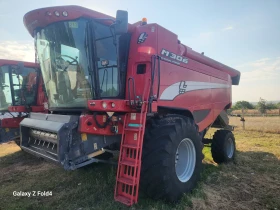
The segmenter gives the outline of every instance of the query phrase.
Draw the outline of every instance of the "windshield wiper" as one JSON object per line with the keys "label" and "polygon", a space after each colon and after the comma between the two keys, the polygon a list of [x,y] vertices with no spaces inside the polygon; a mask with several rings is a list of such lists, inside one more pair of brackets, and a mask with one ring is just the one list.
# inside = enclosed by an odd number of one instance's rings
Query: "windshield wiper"
{"label": "windshield wiper", "polygon": [[[104,85],[105,74],[106,72],[106,92],[107,92],[108,78],[108,72],[106,67],[104,70],[102,82],[100,89],[102,92],[103,83]],[[100,70],[100,69],[99,68],[99,70]]]}
{"label": "windshield wiper", "polygon": [[113,42],[114,45],[117,46],[116,34],[113,32],[114,26],[113,28],[113,24],[109,26],[111,34],[112,34]]}

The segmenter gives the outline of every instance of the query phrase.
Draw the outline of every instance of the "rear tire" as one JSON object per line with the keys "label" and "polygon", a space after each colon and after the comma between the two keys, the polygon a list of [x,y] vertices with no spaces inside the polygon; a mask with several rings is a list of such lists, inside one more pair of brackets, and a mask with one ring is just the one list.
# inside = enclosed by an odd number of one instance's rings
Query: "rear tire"
{"label": "rear tire", "polygon": [[[159,119],[153,119],[150,124],[147,124],[145,133],[142,158],[141,177],[141,189],[150,197],[154,199],[162,199],[173,202],[178,201],[184,193],[190,192],[196,185],[199,179],[202,168],[202,161],[203,157],[202,152],[202,144],[197,127],[193,119],[178,115],[167,115],[166,117]],[[179,150],[179,155],[176,154]]]}
{"label": "rear tire", "polygon": [[227,130],[219,130],[217,131],[216,131],[213,137],[211,148],[212,156],[214,161],[219,164],[222,163],[227,163],[233,161],[235,156],[236,151],[236,147],[235,140],[234,136],[232,132]]}

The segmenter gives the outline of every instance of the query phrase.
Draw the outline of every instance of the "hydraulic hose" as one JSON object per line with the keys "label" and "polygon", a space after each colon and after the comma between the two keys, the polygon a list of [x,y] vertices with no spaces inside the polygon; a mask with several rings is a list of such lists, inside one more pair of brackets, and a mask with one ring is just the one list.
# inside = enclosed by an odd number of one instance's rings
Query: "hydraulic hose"
{"label": "hydraulic hose", "polygon": [[106,123],[105,121],[103,125],[102,125],[98,122],[96,118],[97,114],[96,112],[92,115],[95,117],[93,117],[95,122],[97,126],[97,127],[102,128],[106,128],[109,124],[111,117],[108,117],[106,121]]}

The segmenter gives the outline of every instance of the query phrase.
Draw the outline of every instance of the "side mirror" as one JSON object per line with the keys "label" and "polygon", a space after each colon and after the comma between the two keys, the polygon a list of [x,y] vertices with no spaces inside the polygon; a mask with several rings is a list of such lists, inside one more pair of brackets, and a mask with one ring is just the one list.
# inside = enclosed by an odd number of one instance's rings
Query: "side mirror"
{"label": "side mirror", "polygon": [[118,35],[120,34],[127,33],[128,29],[128,12],[126,11],[121,10],[117,10],[116,19],[115,29],[115,33]]}

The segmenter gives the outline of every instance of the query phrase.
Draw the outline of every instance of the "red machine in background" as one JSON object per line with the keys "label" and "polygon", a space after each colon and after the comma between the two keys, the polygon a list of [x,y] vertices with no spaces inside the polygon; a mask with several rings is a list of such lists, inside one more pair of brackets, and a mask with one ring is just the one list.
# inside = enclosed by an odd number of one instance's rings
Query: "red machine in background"
{"label": "red machine in background", "polygon": [[20,134],[19,129],[19,123],[27,116],[29,112],[43,112],[45,111],[43,103],[47,101],[45,94],[43,90],[43,81],[40,75],[40,69],[39,65],[34,63],[0,59],[0,112],[2,113],[0,121],[0,143],[6,142],[12,140],[16,140],[17,145],[19,142],[19,138]]}
{"label": "red machine in background", "polygon": [[128,14],[124,11],[117,11],[117,19],[79,6],[64,6],[38,9],[24,15],[24,24],[31,35],[35,38],[37,55],[39,59],[48,98],[49,109],[53,114],[44,114],[32,113],[20,123],[21,129],[21,148],[27,152],[62,165],[67,170],[73,170],[97,161],[106,162],[109,153],[120,151],[116,181],[115,199],[127,205],[132,205],[138,201],[138,192],[141,181],[143,191],[153,198],[160,198],[171,201],[176,201],[186,192],[191,191],[196,185],[202,169],[202,149],[205,142],[204,135],[210,127],[220,128],[211,139],[213,159],[218,163],[231,161],[235,154],[235,140],[225,111],[231,107],[231,86],[239,84],[240,72],[211,59],[180,43],[177,35],[157,24],[148,24],[146,20],[133,24],[128,24]]}

